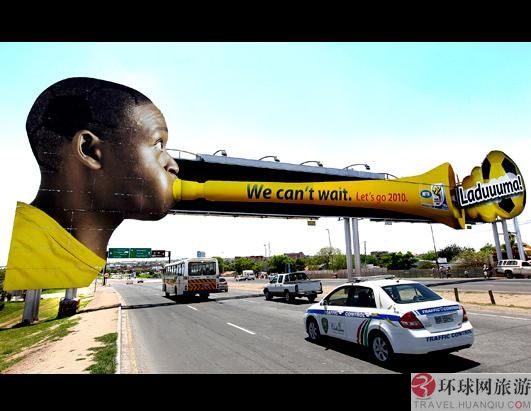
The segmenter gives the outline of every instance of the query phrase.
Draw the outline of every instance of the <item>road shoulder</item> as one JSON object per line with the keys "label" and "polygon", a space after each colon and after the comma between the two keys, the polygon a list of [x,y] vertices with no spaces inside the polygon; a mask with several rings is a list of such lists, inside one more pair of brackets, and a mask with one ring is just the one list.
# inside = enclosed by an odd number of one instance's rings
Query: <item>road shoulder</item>
{"label": "road shoulder", "polygon": [[88,349],[102,345],[94,339],[109,333],[117,333],[118,307],[97,309],[119,303],[117,293],[110,287],[99,287],[86,308],[95,310],[71,317],[74,318],[79,317],[79,322],[68,335],[57,341],[48,342],[37,350],[32,351],[31,347],[27,350],[29,354],[21,361],[4,371],[7,374],[78,374],[89,373],[84,370],[94,362]]}

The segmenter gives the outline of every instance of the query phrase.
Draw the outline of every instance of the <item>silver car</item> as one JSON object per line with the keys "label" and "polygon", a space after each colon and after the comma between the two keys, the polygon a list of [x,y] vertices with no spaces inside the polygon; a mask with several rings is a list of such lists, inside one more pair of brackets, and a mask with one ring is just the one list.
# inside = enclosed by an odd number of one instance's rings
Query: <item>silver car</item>
{"label": "silver car", "polygon": [[228,292],[228,283],[225,277],[219,277],[218,287],[218,291],[221,292],[223,291]]}

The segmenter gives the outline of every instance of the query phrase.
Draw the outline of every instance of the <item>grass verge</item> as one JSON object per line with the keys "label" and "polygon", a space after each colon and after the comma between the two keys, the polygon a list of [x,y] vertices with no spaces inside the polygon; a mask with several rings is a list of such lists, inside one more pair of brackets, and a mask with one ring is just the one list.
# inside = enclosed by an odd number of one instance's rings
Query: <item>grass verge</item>
{"label": "grass verge", "polygon": [[[39,321],[27,326],[19,326],[22,316],[24,306],[24,302],[6,302],[4,310],[0,311],[0,373],[25,357],[24,352],[32,348],[36,348],[46,342],[59,340],[68,334],[71,328],[79,322],[79,318],[68,318],[57,319],[58,308],[59,304],[59,298],[41,300],[39,311]],[[83,296],[80,301],[83,302]]]}
{"label": "grass verge", "polygon": [[88,371],[92,374],[114,374],[116,371],[117,339],[118,333],[110,333],[96,338],[94,339],[104,344],[102,346],[89,348],[92,353],[90,354],[95,363],[84,370]]}
{"label": "grass verge", "polygon": [[54,288],[52,289],[43,289],[41,292],[41,294],[45,294],[60,293],[65,293],[66,289],[64,288]]}

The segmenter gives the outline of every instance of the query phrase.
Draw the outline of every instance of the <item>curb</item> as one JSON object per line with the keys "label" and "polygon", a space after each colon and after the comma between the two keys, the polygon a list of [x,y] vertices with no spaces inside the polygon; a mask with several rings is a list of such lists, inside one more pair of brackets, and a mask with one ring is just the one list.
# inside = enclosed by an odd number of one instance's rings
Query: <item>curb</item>
{"label": "curb", "polygon": [[122,322],[126,319],[122,312],[122,309],[124,302],[121,295],[115,290],[118,297],[119,302],[118,309],[118,320],[117,331],[118,335],[117,342],[116,368],[115,374],[121,374],[122,372],[122,329],[123,331]]}
{"label": "curb", "polygon": [[116,369],[115,374],[121,374],[121,339],[122,325],[121,327],[122,319],[122,312],[121,303],[118,307],[118,317],[117,344],[116,365]]}
{"label": "curb", "polygon": [[482,282],[487,281],[483,278],[478,278],[480,279],[469,279],[461,280],[449,281],[433,283],[429,284],[424,284],[428,287],[439,286],[446,285],[450,285],[466,283],[475,282]]}

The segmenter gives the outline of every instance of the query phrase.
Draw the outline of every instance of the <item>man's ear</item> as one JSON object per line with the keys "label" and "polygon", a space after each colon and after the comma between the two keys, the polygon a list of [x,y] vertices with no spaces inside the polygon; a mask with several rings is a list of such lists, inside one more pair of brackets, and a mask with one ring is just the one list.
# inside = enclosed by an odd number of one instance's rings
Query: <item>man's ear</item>
{"label": "man's ear", "polygon": [[75,156],[86,166],[94,170],[102,169],[102,154],[101,147],[102,141],[93,133],[87,130],[79,130],[74,136],[72,140],[72,145]]}

